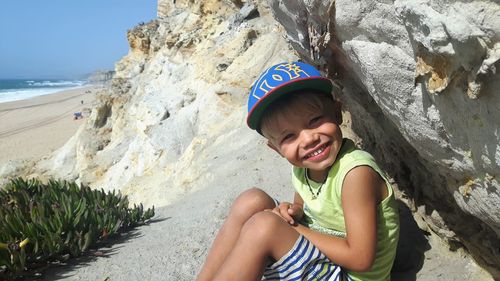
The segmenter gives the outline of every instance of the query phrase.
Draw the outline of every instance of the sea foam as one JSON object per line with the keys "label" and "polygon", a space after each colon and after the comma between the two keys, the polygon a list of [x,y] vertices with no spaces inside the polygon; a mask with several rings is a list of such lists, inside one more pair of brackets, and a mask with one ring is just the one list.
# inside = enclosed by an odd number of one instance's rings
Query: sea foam
{"label": "sea foam", "polygon": [[0,103],[29,99],[38,96],[56,93],[59,92],[80,87],[87,83],[83,80],[34,80],[36,79],[24,80],[16,79],[14,80],[0,80]]}

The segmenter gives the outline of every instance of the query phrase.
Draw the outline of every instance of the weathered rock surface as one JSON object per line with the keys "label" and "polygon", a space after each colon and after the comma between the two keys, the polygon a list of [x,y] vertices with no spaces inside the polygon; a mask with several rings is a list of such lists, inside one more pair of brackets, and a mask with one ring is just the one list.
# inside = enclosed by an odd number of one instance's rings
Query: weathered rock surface
{"label": "weathered rock surface", "polygon": [[99,70],[94,72],[87,77],[87,81],[90,83],[96,84],[100,84],[107,83],[112,80],[113,77],[115,72],[110,70]]}
{"label": "weathered rock surface", "polygon": [[[204,202],[197,192],[233,183],[235,191],[217,202],[206,202],[207,207],[215,209],[218,218],[205,218],[207,213],[192,213],[198,227],[205,219],[214,231],[231,198],[249,185],[286,185],[290,178],[270,179],[270,173],[259,173],[258,167],[272,167],[277,160],[262,151],[263,139],[245,127],[246,97],[250,84],[263,69],[275,63],[300,57],[319,66],[344,85],[343,93],[338,95],[352,114],[352,126],[362,138],[362,145],[374,154],[395,179],[402,197],[417,215],[420,227],[439,234],[454,247],[463,245],[494,275],[499,277],[500,192],[498,183],[500,160],[499,135],[500,81],[498,72],[500,15],[498,4],[488,1],[337,1],[215,1],[159,0],[158,19],[135,28],[127,34],[131,52],[117,64],[111,87],[99,97],[100,103],[86,123],[71,140],[51,157],[38,163],[32,174],[72,179],[107,190],[119,189],[133,201],[171,208],[184,204],[190,193],[201,206]],[[176,218],[176,237],[189,237],[195,246],[183,239],[184,246],[174,246],[164,257],[180,256],[189,265],[198,267],[203,255],[187,257],[191,250],[205,253],[213,234],[200,234],[190,225],[183,226],[182,218]],[[171,270],[183,271],[174,280],[190,280],[196,269],[174,268],[182,263],[172,262]]]}
{"label": "weathered rock surface", "polygon": [[364,138],[364,146],[383,160],[409,200],[410,205],[420,214],[433,230],[450,241],[465,245],[474,256],[498,275],[500,267],[500,192],[498,180],[500,176],[500,94],[500,73],[496,70],[500,65],[500,5],[493,1],[343,1],[281,1],[271,0],[270,5],[276,18],[286,29],[288,38],[302,57],[329,70],[331,77],[340,79],[345,87],[340,97],[346,104],[353,117],[353,128]]}
{"label": "weathered rock surface", "polygon": [[[38,163],[32,175],[57,177],[74,180],[107,190],[119,189],[134,202],[141,202],[147,205],[164,206],[176,201],[187,194],[203,188],[213,188],[214,179],[231,176],[235,171],[244,169],[250,163],[267,157],[254,151],[264,142],[259,136],[245,126],[245,119],[247,93],[253,80],[267,67],[275,63],[298,58],[284,39],[283,30],[273,18],[265,3],[237,3],[213,1],[159,1],[158,19],[138,26],[127,33],[131,51],[116,66],[116,72],[108,91],[99,96],[100,102],[87,122],[69,142],[51,157]],[[238,190],[248,189],[249,184],[238,185]],[[244,181],[235,179],[235,183]]]}

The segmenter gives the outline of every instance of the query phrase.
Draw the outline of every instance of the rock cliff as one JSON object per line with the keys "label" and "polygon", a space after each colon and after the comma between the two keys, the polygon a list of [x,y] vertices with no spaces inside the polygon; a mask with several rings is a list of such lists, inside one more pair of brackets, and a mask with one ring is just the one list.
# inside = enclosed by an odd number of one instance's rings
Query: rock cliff
{"label": "rock cliff", "polygon": [[112,80],[112,79],[114,75],[114,71],[106,70],[99,70],[94,72],[87,77],[87,81],[90,83],[95,84],[100,84],[107,83]]}
{"label": "rock cliff", "polygon": [[34,171],[38,175],[50,175],[75,180],[106,189],[119,189],[130,197],[132,201],[161,206],[174,202],[180,196],[208,186],[214,178],[226,177],[234,170],[239,170],[252,161],[256,162],[263,156],[253,153],[258,144],[264,141],[247,127],[244,120],[247,95],[250,85],[262,70],[274,63],[285,60],[294,60],[298,58],[284,38],[283,28],[273,19],[266,3],[246,3],[212,0],[208,1],[159,1],[158,18],[151,22],[139,25],[127,33],[130,49],[129,53],[116,64],[116,72],[110,86],[98,96],[99,104],[85,124],[69,142],[51,157],[40,162]]}
{"label": "rock cliff", "polygon": [[72,179],[104,189],[119,189],[133,200],[158,206],[170,204],[186,194],[205,188],[213,188],[217,178],[231,179],[235,184],[248,182],[250,173],[256,177],[250,184],[257,185],[266,181],[256,174],[257,163],[271,159],[257,148],[263,145],[262,139],[245,127],[246,95],[251,83],[262,70],[276,62],[300,58],[318,66],[344,87],[338,96],[352,115],[352,127],[362,139],[362,146],[376,156],[395,180],[402,198],[413,210],[421,228],[437,233],[454,247],[465,246],[481,264],[496,276],[500,276],[500,193],[498,181],[500,168],[500,94],[499,64],[500,52],[500,6],[492,1],[370,1],[320,0],[296,1],[181,0],[173,1],[159,0],[158,18],[150,23],[139,25],[127,33],[131,51],[117,64],[112,85],[99,96],[99,104],[87,122],[69,142],[51,157],[39,162],[33,173]]}

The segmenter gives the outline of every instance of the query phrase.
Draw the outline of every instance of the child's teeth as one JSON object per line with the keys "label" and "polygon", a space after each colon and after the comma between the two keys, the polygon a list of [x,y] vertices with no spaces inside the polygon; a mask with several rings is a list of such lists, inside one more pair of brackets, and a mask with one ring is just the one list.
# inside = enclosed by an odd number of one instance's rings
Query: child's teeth
{"label": "child's teeth", "polygon": [[315,151],[308,156],[310,157],[315,156],[319,154],[323,151],[323,147],[320,148],[316,151]]}

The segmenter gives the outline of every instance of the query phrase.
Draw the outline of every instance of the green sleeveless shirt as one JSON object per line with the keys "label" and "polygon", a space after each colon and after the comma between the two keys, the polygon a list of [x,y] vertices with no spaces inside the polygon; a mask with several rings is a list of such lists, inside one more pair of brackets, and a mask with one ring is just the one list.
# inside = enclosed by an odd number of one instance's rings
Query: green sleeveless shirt
{"label": "green sleeveless shirt", "polygon": [[[399,218],[397,206],[392,188],[384,172],[380,169],[371,155],[364,151],[357,149],[352,141],[344,138],[341,149],[317,198],[313,200],[311,193],[305,179],[305,169],[294,167],[292,180],[294,187],[304,201],[304,219],[302,223],[312,229],[320,232],[345,238],[346,232],[343,211],[341,201],[342,184],[347,172],[358,166],[369,166],[374,170],[385,180],[389,194],[377,207],[377,243],[375,261],[370,271],[364,272],[349,271],[350,277],[356,281],[377,281],[390,280],[390,273],[395,256],[399,237]],[[315,195],[320,184],[309,181]]]}

